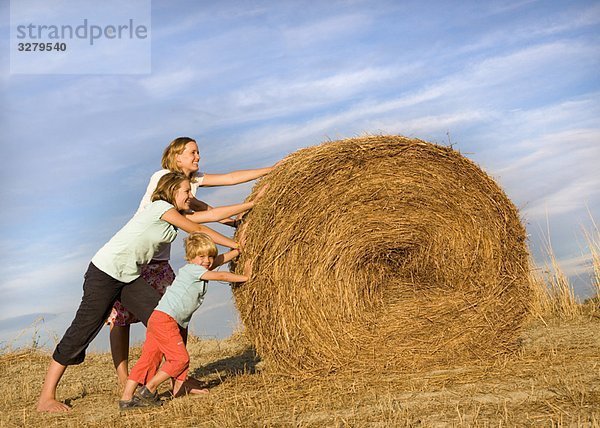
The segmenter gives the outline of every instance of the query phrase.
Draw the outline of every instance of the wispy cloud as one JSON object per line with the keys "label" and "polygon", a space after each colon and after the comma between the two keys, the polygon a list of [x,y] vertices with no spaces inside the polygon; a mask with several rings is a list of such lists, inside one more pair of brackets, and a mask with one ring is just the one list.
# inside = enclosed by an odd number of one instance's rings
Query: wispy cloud
{"label": "wispy cloud", "polygon": [[402,75],[407,75],[415,70],[416,66],[407,66],[402,69],[380,68],[371,67],[343,72],[325,77],[319,76],[313,79],[295,78],[285,80],[281,79],[269,79],[236,91],[225,97],[224,119],[238,121],[262,120],[295,114],[311,109],[325,108],[357,95],[363,94],[373,88],[378,88],[393,80],[401,79]]}
{"label": "wispy cloud", "polygon": [[528,219],[541,218],[547,215],[549,211],[555,215],[584,210],[591,202],[600,200],[600,174],[595,177],[579,177],[574,179],[566,184],[563,182],[561,186],[533,200],[531,204],[525,208],[524,213]]}
{"label": "wispy cloud", "polygon": [[[554,215],[583,210],[586,205],[600,202],[600,171],[597,167],[597,161],[600,157],[600,128],[574,128],[528,138],[516,142],[512,147],[513,155],[499,153],[497,162],[502,162],[506,165],[493,171],[499,175],[504,183],[511,191],[512,196],[523,206],[523,211],[527,218],[531,220],[544,218],[549,211]],[[568,119],[573,113],[565,109],[564,116],[552,116],[558,121]],[[586,113],[582,112],[581,120],[585,120]],[[570,103],[572,107],[577,107],[577,103]]]}
{"label": "wispy cloud", "polygon": [[363,14],[354,14],[349,14],[334,16],[316,21],[310,21],[297,26],[282,26],[282,33],[285,41],[290,49],[331,41],[336,38],[354,34],[358,31],[363,31],[370,26],[371,22],[370,16]]}
{"label": "wispy cloud", "polygon": [[147,91],[150,96],[157,97],[162,97],[171,95],[185,89],[187,85],[200,78],[198,71],[194,71],[189,66],[181,69],[172,70],[158,74],[154,74],[150,77],[142,79],[140,83],[143,88]]}
{"label": "wispy cloud", "polygon": [[[539,43],[540,39],[560,36],[596,25],[600,22],[600,6],[595,4],[586,8],[580,9],[575,7],[571,10],[556,15],[551,22],[545,21],[522,19],[514,19],[509,22],[510,29],[505,26],[496,29],[492,28],[474,41],[458,48],[457,53],[481,52],[487,49],[494,49],[500,46],[521,46],[530,43]],[[490,13],[494,14],[501,13],[514,13],[514,10],[521,9],[536,1],[525,1],[501,6],[497,8],[492,7]]]}
{"label": "wispy cloud", "polygon": [[78,258],[43,266],[33,263],[17,275],[5,278],[3,282],[3,290],[6,299],[10,299],[11,305],[6,305],[3,310],[3,318],[9,318],[33,312],[49,312],[54,313],[75,310],[82,295],[83,274],[89,263],[89,258]]}
{"label": "wispy cloud", "polygon": [[[321,115],[299,124],[269,125],[262,128],[255,127],[239,140],[240,147],[249,147],[247,142],[251,140],[253,149],[265,149],[276,146],[298,147],[298,142],[314,139],[318,140],[327,135],[338,135],[338,130],[344,129],[343,137],[366,131],[379,132],[395,132],[403,129],[416,131],[426,129],[430,124],[437,129],[460,123],[466,125],[493,119],[501,113],[479,109],[465,110],[465,105],[479,105],[480,100],[498,96],[503,90],[503,86],[513,86],[514,81],[521,85],[526,85],[524,79],[563,57],[566,48],[573,55],[585,55],[590,52],[587,47],[577,44],[568,46],[560,42],[523,49],[515,53],[485,59],[453,75],[444,78],[425,87],[394,98],[360,101],[351,104],[341,111]],[[452,100],[463,105],[459,112],[447,113],[448,107],[455,109]],[[430,114],[436,110],[439,114]]]}

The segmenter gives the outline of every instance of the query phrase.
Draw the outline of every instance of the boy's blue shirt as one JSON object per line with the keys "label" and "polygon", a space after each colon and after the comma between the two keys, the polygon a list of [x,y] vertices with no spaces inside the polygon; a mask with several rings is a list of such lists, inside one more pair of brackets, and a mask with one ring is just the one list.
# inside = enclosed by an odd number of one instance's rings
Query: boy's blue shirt
{"label": "boy's blue shirt", "polygon": [[165,313],[174,318],[180,326],[187,328],[192,315],[201,305],[207,290],[207,281],[199,279],[208,270],[198,264],[187,264],[180,268],[174,281],[167,289],[155,309]]}

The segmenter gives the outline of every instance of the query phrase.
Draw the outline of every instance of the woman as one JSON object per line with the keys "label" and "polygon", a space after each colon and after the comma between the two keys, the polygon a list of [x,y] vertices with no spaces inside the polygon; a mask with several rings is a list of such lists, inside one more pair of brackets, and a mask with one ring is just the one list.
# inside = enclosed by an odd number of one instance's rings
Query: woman
{"label": "woman", "polygon": [[58,412],[70,410],[69,406],[56,400],[56,388],[68,365],[83,363],[86,349],[102,327],[117,297],[145,324],[160,298],[160,294],[148,285],[144,279],[140,277],[141,271],[140,266],[149,262],[161,246],[171,242],[176,238],[179,228],[189,233],[199,231],[206,233],[217,243],[232,248],[239,248],[238,244],[230,239],[206,227],[193,222],[181,214],[190,209],[190,203],[193,198],[189,177],[179,173],[170,173],[161,177],[146,209],[136,215],[103,246],[92,259],[84,278],[84,292],[82,300],[72,323],[57,346],[47,372],[38,403],[38,411]]}
{"label": "woman", "polygon": [[[273,167],[248,170],[241,170],[223,174],[205,174],[199,172],[199,163],[200,157],[196,141],[188,137],[180,137],[173,140],[164,151],[161,163],[162,169],[152,175],[137,212],[142,212],[150,202],[150,198],[160,178],[170,172],[179,172],[189,177],[193,196],[200,186],[216,186],[233,185],[246,182],[261,177],[271,171]],[[128,364],[130,325],[139,321],[127,309],[121,302],[117,301],[107,323],[111,325],[110,336],[111,352],[120,385],[124,385],[128,376]],[[175,278],[174,272],[169,263],[170,257],[170,243],[162,247],[148,264],[142,267],[141,277],[162,295]],[[193,213],[187,213],[186,217],[195,223],[220,222],[233,226],[236,222],[229,217],[250,209],[253,205],[248,203],[214,208],[195,198],[190,201],[190,207]],[[194,393],[202,391],[202,388],[193,388],[186,384],[183,391]],[[184,340],[188,339],[184,332]]]}

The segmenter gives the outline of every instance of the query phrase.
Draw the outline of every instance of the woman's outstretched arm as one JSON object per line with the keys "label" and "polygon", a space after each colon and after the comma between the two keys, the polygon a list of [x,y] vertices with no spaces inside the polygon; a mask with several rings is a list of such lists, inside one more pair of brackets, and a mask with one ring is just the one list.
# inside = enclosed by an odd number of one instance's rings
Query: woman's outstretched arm
{"label": "woman's outstretched arm", "polygon": [[275,167],[273,166],[264,168],[245,170],[239,170],[223,174],[205,174],[202,182],[202,186],[221,186],[238,184],[250,181],[262,177],[271,171]]}

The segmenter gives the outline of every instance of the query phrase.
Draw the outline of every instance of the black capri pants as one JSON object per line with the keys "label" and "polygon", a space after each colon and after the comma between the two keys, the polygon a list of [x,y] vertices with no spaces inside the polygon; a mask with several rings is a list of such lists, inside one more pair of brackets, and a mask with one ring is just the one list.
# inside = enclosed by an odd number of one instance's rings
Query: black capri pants
{"label": "black capri pants", "polygon": [[64,366],[80,364],[84,361],[86,349],[102,328],[116,300],[120,300],[126,308],[146,325],[150,316],[160,299],[160,294],[140,277],[129,283],[120,282],[99,269],[91,262],[84,276],[83,295],[81,302],[74,319],[57,346],[53,354],[53,359]]}

